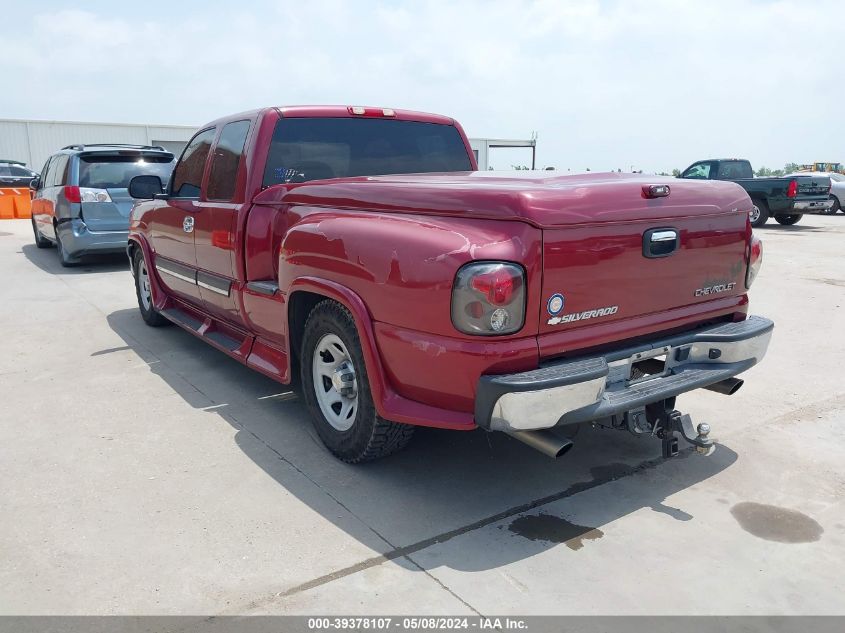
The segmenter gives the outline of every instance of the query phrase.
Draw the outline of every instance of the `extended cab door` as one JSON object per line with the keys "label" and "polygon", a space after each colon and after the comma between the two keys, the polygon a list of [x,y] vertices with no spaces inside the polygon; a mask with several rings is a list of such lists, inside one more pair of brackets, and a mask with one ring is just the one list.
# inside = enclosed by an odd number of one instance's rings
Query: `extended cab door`
{"label": "extended cab door", "polygon": [[198,132],[188,144],[174,169],[167,193],[151,213],[148,225],[148,233],[154,253],[154,264],[160,278],[172,295],[190,300],[193,304],[200,304],[201,298],[196,281],[197,264],[194,239],[196,217],[201,212],[200,195],[207,159],[217,128],[209,128]]}
{"label": "extended cab door", "polygon": [[251,120],[241,120],[227,123],[222,128],[211,154],[208,177],[199,204],[201,210],[195,216],[194,238],[196,251],[197,283],[204,308],[209,314],[236,324],[241,322],[239,303],[236,298],[235,238],[238,214],[244,206],[246,171],[242,158],[247,137],[251,128]]}

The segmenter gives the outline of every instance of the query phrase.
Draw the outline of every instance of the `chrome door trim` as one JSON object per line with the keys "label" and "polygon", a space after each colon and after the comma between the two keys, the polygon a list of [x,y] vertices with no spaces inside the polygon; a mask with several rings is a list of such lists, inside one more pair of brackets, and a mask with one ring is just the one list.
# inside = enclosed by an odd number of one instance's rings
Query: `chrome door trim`
{"label": "chrome door trim", "polygon": [[192,284],[197,285],[196,276],[197,274],[195,270],[187,266],[161,258],[156,257],[155,267],[158,272],[165,274]]}
{"label": "chrome door trim", "polygon": [[198,286],[205,289],[220,295],[228,297],[230,295],[232,282],[229,279],[203,271],[197,271],[196,276],[196,282]]}

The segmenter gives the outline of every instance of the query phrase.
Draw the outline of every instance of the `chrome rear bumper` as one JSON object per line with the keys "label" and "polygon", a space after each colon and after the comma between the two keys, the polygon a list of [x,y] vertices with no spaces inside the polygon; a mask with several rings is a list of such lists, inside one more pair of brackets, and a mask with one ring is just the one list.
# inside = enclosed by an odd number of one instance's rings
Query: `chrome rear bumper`
{"label": "chrome rear bumper", "polygon": [[805,212],[810,211],[822,211],[829,210],[833,205],[833,201],[829,198],[828,200],[818,201],[795,202],[793,206],[793,210]]}
{"label": "chrome rear bumper", "polygon": [[[517,374],[481,377],[476,392],[475,423],[490,430],[509,431],[535,430],[599,419],[717,383],[747,370],[761,360],[766,353],[774,325],[771,320],[751,315],[747,320],[702,328],[643,345],[622,349],[600,356],[555,362],[534,370]],[[634,364],[659,359],[663,364],[662,372],[640,377],[631,377]]]}

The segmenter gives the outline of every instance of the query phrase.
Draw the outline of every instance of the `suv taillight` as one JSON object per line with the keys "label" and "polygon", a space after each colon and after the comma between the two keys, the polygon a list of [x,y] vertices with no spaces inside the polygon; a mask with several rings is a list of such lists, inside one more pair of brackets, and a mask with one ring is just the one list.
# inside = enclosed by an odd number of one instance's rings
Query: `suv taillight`
{"label": "suv taillight", "polygon": [[478,335],[499,335],[512,333],[521,329],[524,323],[525,313],[525,273],[520,265],[502,262],[473,262],[462,267],[457,273],[452,292],[451,316],[454,326],[461,332]]}
{"label": "suv taillight", "polygon": [[101,189],[80,187],[81,202],[112,202],[109,192],[105,189]]}
{"label": "suv taillight", "polygon": [[89,202],[112,202],[110,195],[106,189],[100,189],[68,185],[64,187],[64,194],[67,201],[72,203]]}
{"label": "suv taillight", "polygon": [[67,201],[71,203],[77,203],[81,202],[80,188],[77,186],[64,186],[64,195]]}
{"label": "suv taillight", "polygon": [[756,236],[752,234],[749,250],[747,274],[746,275],[746,288],[749,290],[758,273],[762,264],[762,257],[763,253],[762,246],[762,241]]}
{"label": "suv taillight", "polygon": [[787,197],[793,198],[797,195],[798,189],[798,180],[791,180],[788,186],[786,193]]}

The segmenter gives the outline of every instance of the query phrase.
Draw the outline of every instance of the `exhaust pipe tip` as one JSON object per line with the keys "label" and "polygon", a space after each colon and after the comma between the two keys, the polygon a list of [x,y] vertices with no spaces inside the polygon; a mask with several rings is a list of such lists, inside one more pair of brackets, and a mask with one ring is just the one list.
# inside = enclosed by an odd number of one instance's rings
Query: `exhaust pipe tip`
{"label": "exhaust pipe tip", "polygon": [[565,440],[565,442],[556,453],[555,458],[560,457],[564,455],[570,451],[574,446],[573,442],[569,441],[570,440]]}
{"label": "exhaust pipe tip", "polygon": [[537,450],[547,456],[555,459],[565,454],[571,450],[574,445],[569,439],[562,438],[547,430],[526,430],[524,431],[513,431],[507,432],[510,436]]}
{"label": "exhaust pipe tip", "polygon": [[707,386],[705,388],[712,391],[726,395],[732,395],[740,389],[744,383],[744,380],[735,378],[729,378]]}

